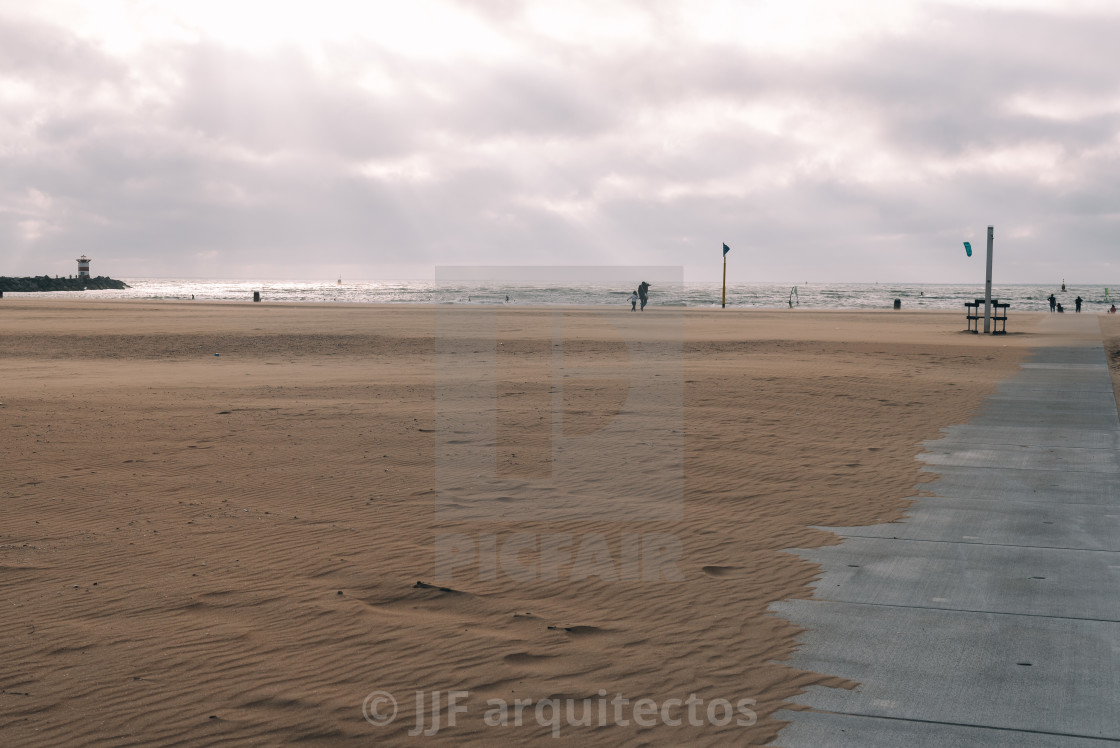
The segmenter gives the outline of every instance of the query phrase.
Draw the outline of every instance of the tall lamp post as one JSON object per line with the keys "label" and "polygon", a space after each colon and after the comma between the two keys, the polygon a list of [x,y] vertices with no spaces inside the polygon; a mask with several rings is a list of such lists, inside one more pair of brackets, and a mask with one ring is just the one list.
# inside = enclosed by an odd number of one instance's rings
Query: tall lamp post
{"label": "tall lamp post", "polygon": [[987,256],[986,269],[985,302],[984,333],[990,333],[992,294],[992,279],[993,257],[994,229],[990,225],[987,230]]}
{"label": "tall lamp post", "polygon": [[726,257],[730,249],[726,243],[723,243],[722,247],[723,251],[723,287],[721,301],[721,308],[726,308]]}

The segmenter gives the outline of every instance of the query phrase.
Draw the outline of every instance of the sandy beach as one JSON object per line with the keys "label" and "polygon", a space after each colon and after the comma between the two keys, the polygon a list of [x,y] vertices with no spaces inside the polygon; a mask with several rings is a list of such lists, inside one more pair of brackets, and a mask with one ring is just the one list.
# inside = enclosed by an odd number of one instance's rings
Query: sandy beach
{"label": "sandy beach", "polygon": [[[817,569],[782,550],[835,542],[821,527],[896,521],[924,478],[914,455],[945,426],[964,422],[1032,346],[1061,343],[1035,331],[1042,314],[1013,314],[1008,336],[965,335],[963,313],[580,309],[49,301],[5,297],[0,304],[0,668],[0,743],[7,745],[271,745],[523,744],[548,740],[557,745],[763,745],[782,727],[770,715],[803,687],[834,680],[781,664],[795,645],[796,627],[765,612],[771,601],[807,596]],[[539,723],[540,703],[607,699],[610,716],[587,725]],[[416,693],[465,691],[454,727],[445,700],[438,733],[417,736]],[[363,717],[378,690],[397,698],[397,718],[379,727]],[[689,697],[744,706],[727,725],[718,709],[689,724]],[[1106,347],[1116,363],[1120,325],[1101,317]],[[628,702],[619,722],[609,701],[620,693]],[[655,718],[633,713],[640,699],[652,701]]]}

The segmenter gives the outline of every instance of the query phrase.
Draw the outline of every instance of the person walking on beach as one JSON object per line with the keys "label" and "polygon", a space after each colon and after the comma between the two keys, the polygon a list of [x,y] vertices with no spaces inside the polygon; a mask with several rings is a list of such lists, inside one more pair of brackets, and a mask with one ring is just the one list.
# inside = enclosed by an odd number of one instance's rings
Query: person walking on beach
{"label": "person walking on beach", "polygon": [[1050,309],[1051,312],[1055,312],[1056,308],[1056,298],[1052,293],[1048,298]]}
{"label": "person walking on beach", "polygon": [[633,291],[629,299],[630,303],[631,303],[632,311],[636,311],[637,304],[639,297],[637,291]]}
{"label": "person walking on beach", "polygon": [[1075,312],[1080,314],[1083,299],[1079,295],[1075,300]]}
{"label": "person walking on beach", "polygon": [[651,285],[644,281],[638,287],[637,291],[641,304],[641,311],[643,311],[648,301],[648,290]]}

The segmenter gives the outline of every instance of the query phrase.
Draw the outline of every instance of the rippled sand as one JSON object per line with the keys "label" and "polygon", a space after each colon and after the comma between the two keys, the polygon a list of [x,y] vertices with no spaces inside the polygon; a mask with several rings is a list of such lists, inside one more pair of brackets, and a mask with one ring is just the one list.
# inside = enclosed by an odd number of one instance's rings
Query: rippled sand
{"label": "rippled sand", "polygon": [[[8,296],[0,305],[0,742],[6,745],[139,744],[520,744],[549,739],[554,730],[533,716],[543,699],[649,698],[682,725],[621,723],[564,726],[555,745],[763,745],[781,727],[768,717],[786,697],[826,678],[779,664],[795,644],[796,628],[765,613],[771,601],[805,595],[817,569],[781,549],[834,542],[820,527],[897,520],[919,481],[918,444],[967,416],[1042,336],[1030,332],[1039,316],[1017,315],[1006,338],[965,335],[962,313],[552,310],[26,300]],[[456,726],[415,739],[416,692],[466,690]],[[692,694],[705,701],[753,699],[754,724],[690,725],[681,703]],[[378,728],[362,718],[366,695],[380,689],[400,701],[396,722]],[[507,703],[506,726],[486,724],[487,701]],[[529,703],[514,725],[516,699]]]}

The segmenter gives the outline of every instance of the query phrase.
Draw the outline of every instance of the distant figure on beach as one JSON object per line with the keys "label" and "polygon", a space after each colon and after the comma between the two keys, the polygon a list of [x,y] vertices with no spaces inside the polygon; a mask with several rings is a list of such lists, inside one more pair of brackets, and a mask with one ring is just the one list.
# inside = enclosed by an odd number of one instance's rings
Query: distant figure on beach
{"label": "distant figure on beach", "polygon": [[1056,298],[1052,293],[1048,298],[1051,313],[1056,311]]}
{"label": "distant figure on beach", "polygon": [[1116,308],[1115,304],[1113,304],[1108,311],[1109,313],[1114,314],[1116,313]]}
{"label": "distant figure on beach", "polygon": [[193,300],[195,300],[195,296],[193,293],[191,296],[192,301]]}
{"label": "distant figure on beach", "polygon": [[506,295],[505,298],[505,302],[508,303],[509,303],[510,299],[508,295]]}
{"label": "distant figure on beach", "polygon": [[1058,303],[1057,306],[1057,312],[1060,313],[1064,313],[1064,308],[1062,304]]}
{"label": "distant figure on beach", "polygon": [[651,285],[644,281],[638,287],[637,291],[641,304],[641,311],[643,311],[648,301],[648,290]]}
{"label": "distant figure on beach", "polygon": [[1082,304],[1083,299],[1079,296],[1075,300],[1075,312],[1080,314],[1081,310]]}
{"label": "distant figure on beach", "polygon": [[630,303],[631,303],[632,311],[636,311],[637,305],[639,298],[637,291],[633,291],[629,299]]}

